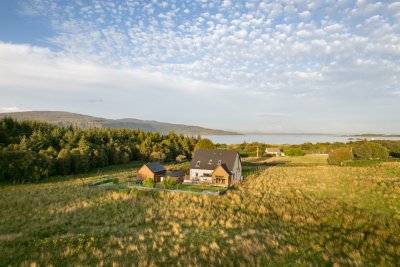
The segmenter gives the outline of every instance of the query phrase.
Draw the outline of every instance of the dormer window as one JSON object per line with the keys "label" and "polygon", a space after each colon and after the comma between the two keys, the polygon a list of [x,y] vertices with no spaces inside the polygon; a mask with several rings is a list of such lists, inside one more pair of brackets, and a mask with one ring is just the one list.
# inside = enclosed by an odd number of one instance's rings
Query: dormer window
{"label": "dormer window", "polygon": [[196,167],[200,167],[200,161],[197,161],[196,163]]}
{"label": "dormer window", "polygon": [[211,165],[212,163],[212,159],[210,159],[208,164]]}
{"label": "dormer window", "polygon": [[220,159],[218,162],[218,165],[222,165],[220,164],[222,163]]}

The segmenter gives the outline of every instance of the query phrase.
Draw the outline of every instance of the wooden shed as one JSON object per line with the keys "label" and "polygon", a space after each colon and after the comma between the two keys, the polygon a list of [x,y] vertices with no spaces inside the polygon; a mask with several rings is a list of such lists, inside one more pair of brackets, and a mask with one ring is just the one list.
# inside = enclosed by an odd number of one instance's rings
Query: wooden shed
{"label": "wooden shed", "polygon": [[150,162],[145,164],[138,170],[137,175],[137,179],[139,180],[143,180],[149,178],[153,178],[156,183],[161,182],[161,177],[166,177],[166,170],[164,166],[159,162]]}

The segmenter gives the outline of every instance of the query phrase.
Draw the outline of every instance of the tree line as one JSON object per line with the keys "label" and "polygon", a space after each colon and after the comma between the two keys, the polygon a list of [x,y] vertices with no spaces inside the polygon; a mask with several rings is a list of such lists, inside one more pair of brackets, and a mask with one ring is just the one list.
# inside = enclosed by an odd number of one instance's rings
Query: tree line
{"label": "tree line", "polygon": [[76,174],[111,165],[126,163],[133,160],[169,160],[191,158],[192,152],[201,137],[191,137],[171,132],[166,135],[150,132],[146,133],[140,130],[101,128],[82,129],[74,127],[62,127],[42,122],[32,121],[18,121],[11,118],[2,118],[0,122],[0,182],[6,182],[21,183],[40,180],[50,176]]}
{"label": "tree line", "polygon": [[396,158],[400,158],[400,140],[372,140],[374,141],[361,140],[357,141],[353,141],[346,143],[339,142],[329,143],[311,143],[309,142],[297,145],[273,145],[257,142],[248,143],[244,142],[240,144],[229,145],[223,144],[217,144],[217,148],[222,148],[235,149],[240,152],[241,157],[256,156],[257,148],[259,151],[259,155],[262,155],[267,147],[278,147],[288,156],[301,156],[305,154],[328,154],[335,150],[345,148],[351,151],[355,159],[386,159],[390,157]]}

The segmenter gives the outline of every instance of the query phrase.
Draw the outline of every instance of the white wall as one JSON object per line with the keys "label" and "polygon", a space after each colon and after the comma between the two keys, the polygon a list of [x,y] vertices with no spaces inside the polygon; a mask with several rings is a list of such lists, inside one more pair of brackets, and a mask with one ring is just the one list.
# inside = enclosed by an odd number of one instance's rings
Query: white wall
{"label": "white wall", "polygon": [[207,174],[212,175],[210,174],[214,171],[212,170],[196,169],[190,169],[190,179],[192,180],[196,178],[196,173],[198,174],[197,177],[204,176],[202,175]]}

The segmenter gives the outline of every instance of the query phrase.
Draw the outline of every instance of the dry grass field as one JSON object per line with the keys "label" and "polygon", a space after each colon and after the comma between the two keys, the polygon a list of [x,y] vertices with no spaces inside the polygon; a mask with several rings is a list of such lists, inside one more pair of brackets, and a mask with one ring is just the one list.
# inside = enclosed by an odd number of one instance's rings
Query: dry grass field
{"label": "dry grass field", "polygon": [[283,157],[253,157],[243,158],[242,161],[244,162],[260,164],[277,165],[290,165],[288,166],[300,165],[304,166],[305,165],[327,165],[328,163],[327,164],[328,155],[324,154],[317,155],[307,154],[306,155],[297,157],[291,157],[287,156]]}
{"label": "dry grass field", "polygon": [[[79,265],[118,266],[134,265],[143,266],[305,266],[315,265],[340,266],[397,266],[400,260],[400,163],[381,163],[370,167],[298,166],[269,168],[257,176],[250,176],[244,184],[222,196],[208,196],[147,191],[106,191],[83,187],[81,179],[25,185],[9,185],[0,187],[0,266],[75,266]],[[94,181],[99,177],[85,177],[85,182]],[[125,172],[117,172],[115,176],[124,176]]]}

